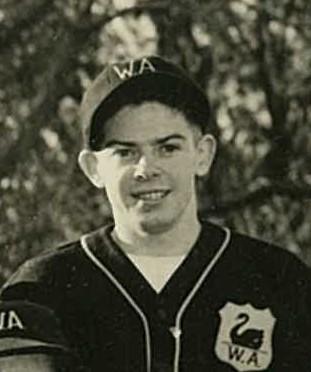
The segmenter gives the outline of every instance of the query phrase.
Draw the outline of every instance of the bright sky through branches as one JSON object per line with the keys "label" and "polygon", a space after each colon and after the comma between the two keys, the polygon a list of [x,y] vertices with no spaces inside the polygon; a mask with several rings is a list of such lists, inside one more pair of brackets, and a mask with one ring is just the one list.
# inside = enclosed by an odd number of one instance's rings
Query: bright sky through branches
{"label": "bright sky through branches", "polygon": [[119,10],[128,8],[132,7],[136,4],[136,0],[113,0],[113,1],[115,8]]}

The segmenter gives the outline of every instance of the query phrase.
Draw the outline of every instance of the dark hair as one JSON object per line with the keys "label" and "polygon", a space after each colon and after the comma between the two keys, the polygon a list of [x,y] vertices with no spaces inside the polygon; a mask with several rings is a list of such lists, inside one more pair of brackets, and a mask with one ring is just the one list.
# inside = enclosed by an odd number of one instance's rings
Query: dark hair
{"label": "dark hair", "polygon": [[155,86],[153,90],[140,90],[131,95],[119,94],[117,100],[115,95],[111,104],[106,105],[106,110],[100,114],[100,110],[97,112],[101,115],[97,115],[96,120],[101,120],[101,125],[96,126],[96,132],[91,134],[91,141],[90,145],[91,149],[96,151],[100,150],[105,138],[104,124],[123,107],[129,105],[138,105],[150,101],[155,101],[177,110],[184,114],[185,117],[190,124],[197,127],[203,133],[207,129],[210,116],[210,109],[206,101],[204,102],[193,97],[190,90],[186,90],[181,86],[176,85],[176,89],[170,89],[169,93],[164,90],[162,86]]}

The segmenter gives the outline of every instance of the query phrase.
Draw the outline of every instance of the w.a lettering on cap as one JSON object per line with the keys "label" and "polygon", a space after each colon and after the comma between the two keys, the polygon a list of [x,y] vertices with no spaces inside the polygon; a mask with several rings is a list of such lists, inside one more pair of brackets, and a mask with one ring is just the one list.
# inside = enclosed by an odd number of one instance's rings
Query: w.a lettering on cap
{"label": "w.a lettering on cap", "polygon": [[152,64],[152,60],[151,60],[147,58],[143,58],[140,60],[131,60],[123,64],[116,65],[112,65],[112,69],[118,77],[119,79],[124,80],[125,80],[134,76],[143,74],[149,71],[153,73],[157,71],[156,66]]}
{"label": "w.a lettering on cap", "polygon": [[25,301],[8,301],[6,302],[0,302],[0,356],[14,355],[29,350],[53,351],[58,350],[66,352],[70,352],[70,350],[60,328],[60,324],[53,311],[45,307]]}
{"label": "w.a lettering on cap", "polygon": [[85,146],[93,149],[94,145],[93,141],[98,131],[104,124],[106,119],[125,105],[130,103],[138,97],[141,100],[150,100],[155,99],[160,96],[172,96],[174,99],[182,101],[188,97],[189,104],[194,105],[196,110],[201,110],[208,115],[209,113],[209,103],[205,94],[193,80],[189,78],[184,70],[172,63],[158,56],[148,56],[143,58],[116,63],[109,64],[95,80],[86,91],[83,98],[80,109],[80,117],[84,130]]}

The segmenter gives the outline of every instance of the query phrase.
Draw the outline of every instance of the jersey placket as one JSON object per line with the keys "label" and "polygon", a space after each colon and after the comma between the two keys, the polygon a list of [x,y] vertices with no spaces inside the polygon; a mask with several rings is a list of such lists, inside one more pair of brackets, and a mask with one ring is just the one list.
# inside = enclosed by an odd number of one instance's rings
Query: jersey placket
{"label": "jersey placket", "polygon": [[[183,316],[200,287],[220,258],[227,246],[230,239],[230,232],[219,228],[211,227],[205,237],[200,236],[192,250],[166,284],[159,294],[155,291],[135,266],[111,238],[109,232],[111,227],[92,236],[84,237],[81,241],[83,250],[91,260],[119,290],[120,294],[126,298],[129,304],[137,314],[143,326],[145,340],[146,372],[178,372],[181,352],[182,334],[182,324]],[[210,246],[206,246],[207,241],[211,242]]]}

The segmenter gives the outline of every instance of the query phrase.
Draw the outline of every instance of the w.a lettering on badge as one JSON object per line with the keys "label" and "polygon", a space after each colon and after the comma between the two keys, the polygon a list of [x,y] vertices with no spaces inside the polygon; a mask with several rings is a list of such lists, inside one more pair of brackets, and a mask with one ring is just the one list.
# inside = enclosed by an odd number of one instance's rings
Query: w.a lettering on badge
{"label": "w.a lettering on badge", "polygon": [[273,332],[276,320],[269,308],[263,310],[254,308],[251,304],[239,305],[229,302],[219,311],[221,321],[215,345],[215,353],[220,360],[232,366],[238,371],[261,371],[267,369],[271,363],[273,358],[273,347],[272,342]]}

